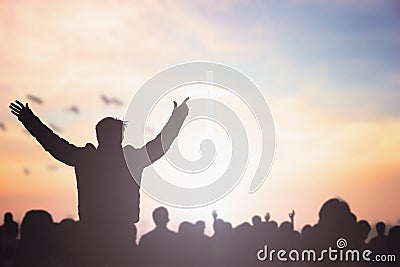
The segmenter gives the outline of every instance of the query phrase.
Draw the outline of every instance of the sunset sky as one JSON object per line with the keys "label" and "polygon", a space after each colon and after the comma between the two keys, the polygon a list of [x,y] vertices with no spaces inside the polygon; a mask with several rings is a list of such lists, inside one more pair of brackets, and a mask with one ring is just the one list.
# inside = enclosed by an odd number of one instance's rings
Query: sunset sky
{"label": "sunset sky", "polygon": [[[296,1],[261,0],[257,1],[133,1],[81,0],[58,1],[0,0],[0,122],[4,123],[6,130],[0,130],[0,215],[11,210],[19,222],[29,209],[47,209],[56,221],[69,216],[77,219],[77,197],[74,170],[51,158],[34,139],[25,133],[22,126],[9,112],[8,104],[16,99],[27,101],[28,94],[42,97],[43,105],[30,102],[31,109],[45,122],[54,124],[61,129],[60,135],[80,147],[89,142],[96,144],[94,125],[103,117],[110,116],[122,118],[132,97],[144,82],[167,67],[189,61],[209,61],[225,64],[243,72],[257,84],[268,102],[274,117],[276,129],[276,153],[271,172],[263,186],[254,194],[248,194],[252,169],[228,196],[209,206],[196,209],[169,208],[172,230],[182,221],[206,220],[208,234],[211,230],[211,212],[216,208],[221,217],[237,225],[257,214],[263,216],[267,210],[277,222],[289,219],[287,215],[293,208],[296,212],[296,228],[317,222],[319,209],[323,202],[332,197],[339,197],[347,201],[359,219],[366,219],[372,223],[382,220],[391,224],[399,223],[400,178],[400,5],[398,1],[380,0]],[[151,212],[159,203],[142,193],[140,232],[145,232],[152,227]],[[172,109],[172,102],[161,115],[154,118],[154,136],[161,129]],[[100,98],[101,94],[122,99],[124,106],[105,105]],[[78,115],[66,110],[75,104],[81,111]],[[186,98],[183,94],[177,96],[177,102]],[[29,169],[31,174],[24,174],[24,169]]]}

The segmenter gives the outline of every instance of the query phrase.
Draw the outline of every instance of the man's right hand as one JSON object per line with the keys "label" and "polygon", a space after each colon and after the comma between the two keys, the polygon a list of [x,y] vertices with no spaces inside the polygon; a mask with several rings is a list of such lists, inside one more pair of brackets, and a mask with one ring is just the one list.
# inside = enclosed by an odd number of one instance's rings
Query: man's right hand
{"label": "man's right hand", "polygon": [[25,114],[30,110],[27,102],[25,105],[25,107],[20,101],[16,100],[15,103],[10,103],[9,107],[11,111],[11,113],[15,115],[18,119],[19,118]]}

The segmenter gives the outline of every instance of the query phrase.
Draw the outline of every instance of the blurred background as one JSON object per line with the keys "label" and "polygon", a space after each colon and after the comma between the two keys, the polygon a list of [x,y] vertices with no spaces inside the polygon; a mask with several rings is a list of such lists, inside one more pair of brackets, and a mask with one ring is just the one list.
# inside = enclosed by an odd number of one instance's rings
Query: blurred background
{"label": "blurred background", "polygon": [[[101,118],[108,116],[123,118],[130,101],[141,85],[155,74],[170,66],[191,61],[211,61],[229,65],[244,73],[256,83],[266,98],[274,115],[277,137],[275,160],[266,182],[255,194],[248,194],[252,169],[245,175],[242,182],[226,197],[210,206],[194,209],[169,208],[172,229],[176,229],[181,221],[205,220],[210,234],[212,219],[211,213],[215,208],[221,217],[237,225],[257,214],[262,216],[269,210],[273,219],[279,221],[288,220],[288,214],[293,208],[296,212],[295,229],[317,221],[319,208],[327,198],[338,197],[347,201],[359,219],[367,219],[372,223],[382,219],[390,224],[399,223],[398,204],[400,200],[400,61],[400,4],[396,1],[279,1],[275,0],[259,1],[138,1],[120,0],[58,1],[0,0],[0,215],[11,210],[18,222],[29,209],[48,209],[56,222],[68,216],[77,220],[77,196],[74,170],[52,159],[9,112],[8,104],[16,99],[28,102],[35,113],[58,134],[78,146],[96,142],[94,127]],[[172,100],[182,101],[188,93],[184,91],[170,99],[145,133],[148,141],[159,132],[172,110]],[[139,235],[153,227],[151,213],[160,203],[142,193]],[[190,153],[190,143],[183,143],[182,149]],[[132,121],[128,127],[135,127]]]}

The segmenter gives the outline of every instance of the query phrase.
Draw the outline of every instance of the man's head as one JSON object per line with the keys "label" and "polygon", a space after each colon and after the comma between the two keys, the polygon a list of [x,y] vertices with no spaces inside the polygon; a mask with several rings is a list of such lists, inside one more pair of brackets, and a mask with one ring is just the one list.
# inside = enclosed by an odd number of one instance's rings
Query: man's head
{"label": "man's head", "polygon": [[257,226],[262,224],[262,221],[260,216],[256,215],[252,217],[252,222],[253,226]]}
{"label": "man's head", "polygon": [[10,222],[13,221],[13,216],[11,212],[6,212],[4,215],[4,220],[5,224],[6,222]]}
{"label": "man's head", "polygon": [[157,227],[166,227],[167,224],[169,220],[169,217],[167,209],[163,207],[159,207],[154,210],[152,216],[153,214],[153,219]]}
{"label": "man's head", "polygon": [[99,121],[96,126],[96,132],[97,138],[99,145],[119,145],[122,143],[124,130],[124,122],[115,118],[107,117]]}
{"label": "man's head", "polygon": [[376,229],[378,234],[380,235],[384,235],[385,229],[385,223],[381,222],[378,222],[376,225]]}

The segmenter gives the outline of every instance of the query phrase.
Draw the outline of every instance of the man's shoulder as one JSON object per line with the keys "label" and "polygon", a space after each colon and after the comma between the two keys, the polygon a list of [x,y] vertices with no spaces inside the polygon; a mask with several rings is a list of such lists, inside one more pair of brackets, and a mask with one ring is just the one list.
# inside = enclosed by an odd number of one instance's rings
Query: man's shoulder
{"label": "man's shoulder", "polygon": [[82,147],[78,147],[78,148],[80,151],[79,155],[81,156],[79,157],[84,157],[84,158],[88,157],[88,154],[96,153],[97,149],[92,143],[87,143],[86,145]]}
{"label": "man's shoulder", "polygon": [[77,152],[79,152],[75,154],[75,167],[77,167],[81,166],[87,162],[93,160],[94,156],[95,155],[97,151],[96,147],[92,144],[90,143],[86,143],[86,145],[77,147]]}
{"label": "man's shoulder", "polygon": [[96,147],[91,143],[87,143],[84,147],[80,148],[88,151],[96,151]]}
{"label": "man's shoulder", "polygon": [[152,237],[155,233],[155,229],[151,230],[150,232],[148,232],[141,236],[140,241],[139,239],[139,244],[142,244],[143,242],[145,243],[150,239],[152,239]]}

